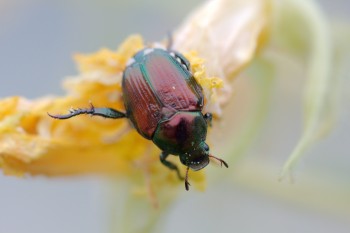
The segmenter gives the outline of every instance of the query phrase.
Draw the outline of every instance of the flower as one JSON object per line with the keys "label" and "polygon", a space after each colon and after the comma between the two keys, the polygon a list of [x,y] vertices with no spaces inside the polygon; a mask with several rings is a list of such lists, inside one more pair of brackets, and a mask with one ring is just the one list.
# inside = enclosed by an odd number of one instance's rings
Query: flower
{"label": "flower", "polygon": [[[153,186],[159,183],[175,184],[179,183],[174,174],[160,164],[158,156],[160,152],[151,141],[145,140],[132,129],[127,121],[102,119],[95,117],[84,116],[66,121],[58,121],[48,117],[47,112],[54,113],[61,112],[73,106],[86,106],[91,100],[95,106],[106,106],[120,109],[124,108],[121,96],[121,79],[127,60],[144,47],[141,36],[134,35],[128,38],[116,52],[108,49],[102,49],[95,53],[87,55],[78,54],[74,56],[80,72],[78,76],[65,79],[64,86],[68,93],[63,97],[45,97],[32,101],[19,97],[13,97],[2,100],[1,118],[1,166],[6,174],[13,175],[31,174],[36,175],[61,176],[88,173],[113,173],[124,176],[136,177],[143,173],[152,177]],[[201,64],[201,60],[192,55],[194,68],[198,74],[194,75],[199,79],[206,79],[204,70]],[[203,172],[197,172],[190,175],[196,188],[204,189],[204,177]],[[210,81],[208,84],[203,83],[209,90],[219,86],[219,82],[213,86]],[[208,78],[208,80],[215,80],[215,78]]]}
{"label": "flower", "polygon": [[[282,49],[307,57],[305,64],[307,71],[305,76],[308,80],[305,102],[305,131],[283,170],[283,174],[288,173],[305,150],[331,123],[329,111],[334,105],[330,102],[332,83],[330,79],[330,57],[331,45],[327,29],[323,18],[312,3],[300,0],[277,3],[271,0],[219,0],[209,1],[195,11],[174,34],[174,47],[185,55],[190,61],[194,77],[204,87],[206,102],[205,111],[213,112],[216,120],[209,136],[215,151],[221,153],[232,165],[238,156],[249,147],[253,137],[260,128],[267,113],[273,73],[279,58],[288,56],[277,50]],[[21,176],[25,174],[55,176],[77,175],[90,173],[101,174],[112,174],[131,180],[133,193],[141,195],[148,193],[153,203],[157,205],[156,197],[161,200],[163,207],[176,195],[175,191],[180,183],[174,173],[160,164],[158,156],[160,151],[149,141],[144,139],[124,120],[111,120],[94,117],[82,116],[63,121],[52,120],[46,113],[60,113],[71,107],[87,107],[90,101],[96,106],[104,106],[123,110],[121,98],[121,75],[129,58],[144,46],[141,36],[130,36],[116,51],[104,49],[89,55],[77,54],[75,58],[79,68],[79,75],[65,79],[64,86],[68,93],[62,97],[45,97],[35,100],[30,100],[16,96],[1,100],[0,119],[0,166],[5,174]],[[190,173],[191,183],[202,191],[206,185],[204,171]],[[260,78],[253,81],[254,85],[239,85],[235,82],[240,72],[254,61],[244,76]],[[311,34],[310,41],[302,37],[299,31],[291,30],[296,26],[306,28]],[[238,105],[232,105],[238,93],[245,93],[244,100]],[[290,14],[301,13],[298,23],[288,21]],[[254,105],[253,98],[258,100]]]}
{"label": "flower", "polygon": [[[174,174],[158,162],[159,151],[152,142],[144,139],[134,131],[126,120],[111,120],[95,117],[83,116],[64,121],[52,120],[46,113],[60,113],[66,109],[87,106],[90,100],[95,106],[104,106],[123,110],[124,106],[121,97],[121,81],[122,73],[129,58],[144,47],[141,36],[130,36],[116,51],[103,48],[95,53],[86,55],[76,53],[75,58],[80,73],[74,77],[68,77],[63,84],[68,93],[62,97],[45,97],[32,101],[19,96],[7,98],[1,101],[1,131],[0,150],[1,166],[5,174],[12,175],[22,175],[27,174],[36,175],[61,176],[90,173],[113,173],[124,176],[133,177],[141,174],[150,176],[154,186],[159,183],[174,184],[180,184]],[[266,27],[266,14],[265,3],[261,2],[259,7],[241,6],[246,11],[253,10],[247,19],[239,25],[239,30],[231,35],[221,35],[232,37],[232,43],[227,42],[225,46],[240,47],[240,58],[235,53],[233,62],[228,57],[226,61],[217,60],[213,63],[224,63],[224,68],[220,70],[211,68],[207,73],[205,64],[210,64],[214,61],[204,60],[198,56],[196,50],[201,51],[199,47],[191,46],[190,41],[198,45],[199,36],[207,25],[193,25],[199,34],[191,40],[184,44],[181,37],[193,36],[186,26],[198,22],[197,16],[193,16],[181,31],[176,32],[175,39],[175,48],[183,52],[190,62],[194,76],[204,90],[206,101],[206,110],[210,111],[220,117],[223,100],[228,101],[221,92],[229,92],[229,87],[224,88],[227,77],[230,77],[251,60],[260,42],[261,33]],[[204,171],[190,173],[191,181],[198,189],[204,189]],[[253,32],[243,26],[251,24],[257,18],[261,18],[259,25],[253,25]],[[250,42],[246,45],[241,43],[238,33],[244,33],[244,38],[249,38]],[[214,51],[222,53],[229,48],[223,47]],[[221,57],[223,54],[210,54],[210,57]],[[209,77],[206,73],[215,74],[221,77]],[[207,24],[216,19],[214,14],[212,19],[208,18]],[[209,41],[203,41],[203,45],[212,43]],[[198,12],[208,11],[200,8]],[[214,35],[202,35],[208,38]],[[216,48],[218,44],[210,44]],[[231,67],[230,62],[236,66]],[[215,4],[220,8],[220,4]]]}

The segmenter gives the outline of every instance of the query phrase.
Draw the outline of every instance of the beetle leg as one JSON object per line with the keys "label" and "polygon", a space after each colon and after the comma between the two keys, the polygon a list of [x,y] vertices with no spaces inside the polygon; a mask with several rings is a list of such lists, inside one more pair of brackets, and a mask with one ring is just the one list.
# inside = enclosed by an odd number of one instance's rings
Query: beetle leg
{"label": "beetle leg", "polygon": [[171,162],[167,161],[166,158],[167,158],[169,154],[163,151],[160,156],[160,160],[162,163],[164,165],[169,168],[169,169],[174,170],[176,171],[177,175],[180,180],[184,180],[184,179],[180,173],[180,172],[177,166]]}
{"label": "beetle leg", "polygon": [[211,128],[212,126],[212,114],[210,113],[206,113],[205,115],[204,113],[204,118],[207,123]]}
{"label": "beetle leg", "polygon": [[49,113],[46,113],[51,117],[57,119],[66,119],[79,115],[83,114],[87,114],[101,116],[106,118],[110,118],[114,119],[123,118],[127,117],[125,113],[121,112],[111,108],[95,108],[91,102],[90,104],[90,108],[88,109],[83,109],[79,108],[77,109],[73,109],[69,110],[69,114],[61,115],[53,115]]}
{"label": "beetle leg", "polygon": [[188,192],[190,184],[188,181],[188,177],[189,167],[187,167],[185,179],[185,188]]}

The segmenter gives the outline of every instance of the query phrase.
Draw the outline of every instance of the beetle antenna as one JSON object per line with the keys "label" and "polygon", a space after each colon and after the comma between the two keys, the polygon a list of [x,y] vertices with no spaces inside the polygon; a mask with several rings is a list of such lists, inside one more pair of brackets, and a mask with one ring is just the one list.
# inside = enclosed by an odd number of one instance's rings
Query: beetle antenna
{"label": "beetle antenna", "polygon": [[188,166],[186,171],[185,182],[185,187],[188,192],[190,184],[188,181],[188,178],[189,166]]}
{"label": "beetle antenna", "polygon": [[227,168],[228,168],[228,164],[223,160],[210,154],[209,157],[212,158],[213,158],[219,161],[221,166],[223,165]]}

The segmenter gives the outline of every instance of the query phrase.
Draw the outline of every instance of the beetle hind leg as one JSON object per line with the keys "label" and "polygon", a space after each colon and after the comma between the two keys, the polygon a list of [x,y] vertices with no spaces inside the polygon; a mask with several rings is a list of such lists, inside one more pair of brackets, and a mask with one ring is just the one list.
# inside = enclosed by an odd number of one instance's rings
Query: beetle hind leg
{"label": "beetle hind leg", "polygon": [[53,115],[49,113],[47,114],[51,117],[57,119],[68,119],[75,116],[83,114],[88,114],[92,116],[94,115],[99,116],[105,117],[106,118],[110,118],[114,119],[123,118],[127,117],[125,113],[119,111],[112,108],[95,108],[91,102],[90,104],[90,108],[82,109],[81,108],[75,109],[71,109],[68,114],[60,115]]}
{"label": "beetle hind leg", "polygon": [[184,178],[181,174],[177,166],[171,162],[167,161],[166,158],[167,158],[169,154],[164,152],[162,152],[160,156],[160,159],[161,163],[167,167],[172,170],[175,170],[179,179],[182,180],[184,180]]}

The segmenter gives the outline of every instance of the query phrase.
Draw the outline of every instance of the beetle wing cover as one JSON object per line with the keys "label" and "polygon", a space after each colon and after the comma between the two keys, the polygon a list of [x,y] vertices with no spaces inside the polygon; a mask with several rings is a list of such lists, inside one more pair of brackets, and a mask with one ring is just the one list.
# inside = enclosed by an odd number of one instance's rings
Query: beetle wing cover
{"label": "beetle wing cover", "polygon": [[141,67],[139,63],[135,63],[130,67],[126,69],[124,73],[123,84],[123,91],[124,101],[128,116],[140,134],[149,139],[151,139],[152,135],[156,128],[158,123],[161,118],[160,114],[162,106],[161,105],[147,82],[141,70]]}
{"label": "beetle wing cover", "polygon": [[158,50],[155,52],[148,54],[143,64],[145,68],[145,77],[149,82],[158,98],[162,103],[164,107],[172,108],[179,111],[199,111],[202,109],[203,101],[203,95],[200,87],[195,80],[190,72],[177,62],[173,57],[169,55],[167,51]]}
{"label": "beetle wing cover", "polygon": [[155,130],[159,122],[164,119],[170,117],[178,111],[201,111],[203,103],[203,96],[201,88],[197,83],[190,72],[165,51],[157,49],[150,53],[136,59],[136,62],[131,65],[125,70],[123,80],[123,89],[124,101],[128,116],[140,134],[149,139],[151,139]]}

